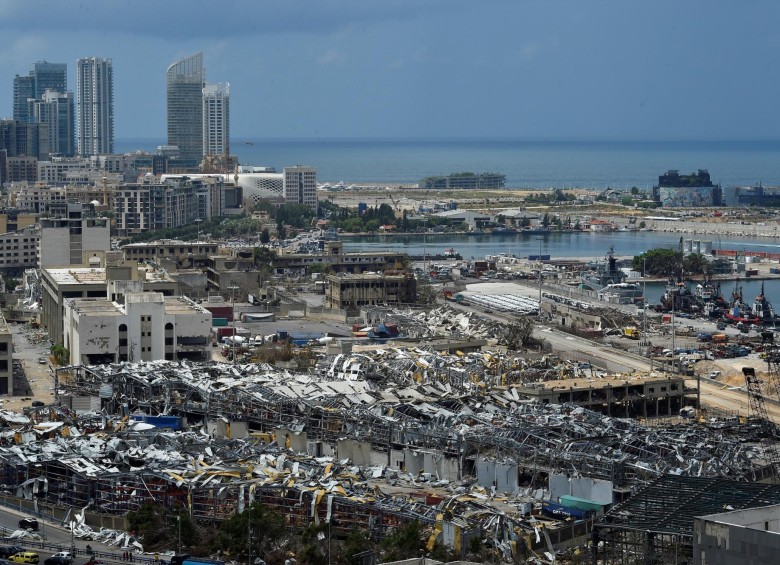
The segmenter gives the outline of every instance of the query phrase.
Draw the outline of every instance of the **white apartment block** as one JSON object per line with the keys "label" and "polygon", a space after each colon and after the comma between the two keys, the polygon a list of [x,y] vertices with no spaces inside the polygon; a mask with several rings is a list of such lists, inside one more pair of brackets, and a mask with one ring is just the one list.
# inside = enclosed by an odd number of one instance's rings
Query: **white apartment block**
{"label": "white apartment block", "polygon": [[299,166],[287,167],[283,168],[283,183],[284,199],[286,203],[301,204],[307,205],[311,208],[316,209],[318,204],[317,194],[316,167]]}

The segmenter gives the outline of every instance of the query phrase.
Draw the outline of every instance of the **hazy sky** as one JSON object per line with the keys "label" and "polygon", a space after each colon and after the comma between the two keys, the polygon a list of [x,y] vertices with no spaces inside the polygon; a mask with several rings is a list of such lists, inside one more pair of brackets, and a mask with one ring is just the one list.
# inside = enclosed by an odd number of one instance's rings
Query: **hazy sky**
{"label": "hazy sky", "polygon": [[640,0],[208,0],[70,0],[66,1],[0,0],[0,106],[3,117],[12,115],[12,81],[15,74],[26,74],[36,60],[68,63],[70,89],[75,91],[75,59],[88,56],[113,58],[116,138],[166,138],[165,71],[172,62],[198,51],[204,52],[208,82],[230,82],[232,137],[301,138],[364,137],[462,138],[709,139],[778,139],[780,115],[777,109],[780,56],[780,2],[749,0]]}

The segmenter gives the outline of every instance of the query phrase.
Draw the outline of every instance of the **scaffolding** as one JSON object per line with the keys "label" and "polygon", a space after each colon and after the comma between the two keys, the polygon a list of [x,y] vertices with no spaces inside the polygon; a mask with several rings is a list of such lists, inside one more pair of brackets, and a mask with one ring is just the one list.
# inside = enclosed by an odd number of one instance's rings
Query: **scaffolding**
{"label": "scaffolding", "polygon": [[[719,513],[728,508],[736,510],[771,505],[780,503],[780,486],[755,483],[736,482],[720,478],[706,478],[666,476],[659,478],[625,502],[615,505],[593,527],[593,547],[598,549],[593,562],[599,562],[605,565],[666,564],[690,565],[694,564],[693,551],[693,526],[695,517]],[[598,542],[604,542],[600,550]]]}

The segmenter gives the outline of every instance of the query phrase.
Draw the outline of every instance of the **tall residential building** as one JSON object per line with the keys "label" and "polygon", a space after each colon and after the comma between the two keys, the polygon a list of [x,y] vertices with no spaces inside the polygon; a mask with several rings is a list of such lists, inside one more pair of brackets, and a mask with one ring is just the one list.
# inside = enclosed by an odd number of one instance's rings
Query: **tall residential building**
{"label": "tall residential building", "polygon": [[30,112],[33,122],[46,124],[48,128],[49,144],[49,153],[66,156],[73,156],[75,152],[75,114],[73,92],[59,92],[52,90],[46,90],[41,99],[29,99]]}
{"label": "tall residential building", "polygon": [[283,170],[283,183],[284,199],[286,203],[303,204],[308,206],[316,210],[318,204],[317,195],[316,168],[298,165],[293,167],[285,167]]}
{"label": "tall residential building", "polygon": [[41,99],[46,90],[51,90],[63,93],[67,92],[67,66],[63,63],[50,63],[43,61],[38,61],[27,76],[16,75],[13,84],[13,118],[20,121],[27,122],[32,121],[32,116],[28,103],[28,99]]}
{"label": "tall residential building", "polygon": [[106,59],[91,57],[77,60],[77,87],[78,153],[83,156],[113,153],[114,148],[113,72],[111,59]]}
{"label": "tall residential building", "polygon": [[229,102],[230,86],[228,82],[224,85],[220,84],[207,84],[202,91],[202,98],[203,126],[202,133],[203,155],[224,155],[229,145],[230,130],[229,125]]}
{"label": "tall residential building", "polygon": [[178,168],[197,169],[203,155],[203,90],[205,83],[205,71],[203,63],[203,55],[201,52],[173,64],[168,69],[166,74],[167,90],[167,119],[168,145],[179,147]]}

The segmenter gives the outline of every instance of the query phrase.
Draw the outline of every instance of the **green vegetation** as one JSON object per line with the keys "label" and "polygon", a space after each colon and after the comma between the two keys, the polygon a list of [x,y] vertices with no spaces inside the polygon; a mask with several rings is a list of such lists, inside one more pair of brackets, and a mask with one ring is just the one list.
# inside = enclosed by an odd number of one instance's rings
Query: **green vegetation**
{"label": "green vegetation", "polygon": [[560,189],[556,189],[549,192],[542,192],[529,194],[525,198],[525,202],[529,204],[538,204],[549,205],[570,202],[576,200],[576,195],[572,193],[564,191]]}
{"label": "green vegetation", "polygon": [[632,268],[641,272],[644,264],[649,275],[658,276],[695,275],[709,274],[713,272],[712,264],[703,255],[694,253],[684,256],[679,250],[663,249],[652,249],[640,255],[635,256],[632,262]]}
{"label": "green vegetation", "polygon": [[50,351],[54,360],[56,364],[60,366],[64,366],[68,364],[70,359],[69,350],[60,344],[56,344],[51,347]]}

